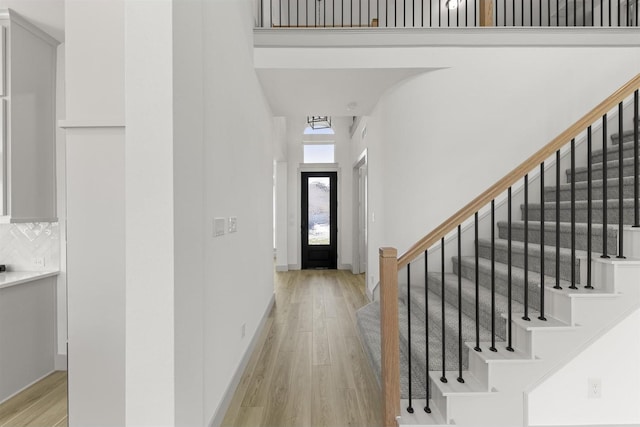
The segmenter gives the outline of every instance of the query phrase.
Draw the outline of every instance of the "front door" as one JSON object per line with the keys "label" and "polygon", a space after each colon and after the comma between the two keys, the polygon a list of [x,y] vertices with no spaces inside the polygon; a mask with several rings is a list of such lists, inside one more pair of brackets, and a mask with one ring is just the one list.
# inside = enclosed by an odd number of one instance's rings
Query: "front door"
{"label": "front door", "polygon": [[314,269],[318,268],[337,269],[337,172],[302,172],[302,198],[301,226],[302,232],[302,244],[301,265],[302,269]]}

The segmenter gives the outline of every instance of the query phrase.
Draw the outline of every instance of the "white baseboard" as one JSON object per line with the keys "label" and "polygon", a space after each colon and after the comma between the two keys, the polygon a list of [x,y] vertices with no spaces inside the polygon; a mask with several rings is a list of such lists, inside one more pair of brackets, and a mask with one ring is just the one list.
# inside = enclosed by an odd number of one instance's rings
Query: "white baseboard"
{"label": "white baseboard", "polygon": [[297,264],[289,264],[288,266],[288,270],[299,270],[301,269],[299,265]]}
{"label": "white baseboard", "polygon": [[275,292],[271,297],[271,298],[264,312],[261,320],[252,339],[243,356],[233,376],[231,381],[228,385],[221,401],[213,416],[207,425],[210,427],[218,427],[221,425],[235,392],[258,341],[263,331],[267,319],[271,310],[275,303]]}
{"label": "white baseboard", "polygon": [[49,372],[26,385],[17,391],[13,393],[4,399],[0,400],[0,404],[4,403],[5,402],[14,397],[23,391],[50,375],[58,369],[54,369],[54,370]]}
{"label": "white baseboard", "polygon": [[347,270],[352,271],[352,265],[350,264],[341,264],[339,267],[340,270]]}
{"label": "white baseboard", "polygon": [[68,367],[67,362],[67,355],[65,354],[58,354],[55,356],[54,363],[54,367],[56,371],[67,371]]}
{"label": "white baseboard", "polygon": [[289,271],[289,269],[288,265],[276,265],[276,272],[284,272]]}

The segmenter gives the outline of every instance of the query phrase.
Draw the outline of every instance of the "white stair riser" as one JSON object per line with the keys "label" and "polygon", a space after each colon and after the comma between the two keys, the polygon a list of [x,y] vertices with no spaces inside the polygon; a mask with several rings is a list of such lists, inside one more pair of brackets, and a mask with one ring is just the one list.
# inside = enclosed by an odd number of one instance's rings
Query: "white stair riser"
{"label": "white stair riser", "polygon": [[448,421],[460,425],[479,427],[500,427],[504,426],[513,427],[522,426],[524,422],[523,409],[523,399],[522,395],[511,393],[496,393],[489,395],[483,395],[475,396],[471,395],[449,396],[450,404],[450,409],[452,416]]}
{"label": "white stair riser", "polygon": [[640,259],[640,227],[636,228],[632,227],[625,227],[624,232],[623,243],[624,255],[629,258]]}

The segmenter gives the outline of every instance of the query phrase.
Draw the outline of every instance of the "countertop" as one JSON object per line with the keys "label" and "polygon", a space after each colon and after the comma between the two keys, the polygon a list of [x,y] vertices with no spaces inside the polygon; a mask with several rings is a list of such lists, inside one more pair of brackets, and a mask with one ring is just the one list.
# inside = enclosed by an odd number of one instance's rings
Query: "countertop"
{"label": "countertop", "polygon": [[60,273],[57,271],[50,271],[28,272],[14,272],[11,271],[7,272],[0,272],[0,289],[21,284],[24,283],[49,277],[55,276]]}

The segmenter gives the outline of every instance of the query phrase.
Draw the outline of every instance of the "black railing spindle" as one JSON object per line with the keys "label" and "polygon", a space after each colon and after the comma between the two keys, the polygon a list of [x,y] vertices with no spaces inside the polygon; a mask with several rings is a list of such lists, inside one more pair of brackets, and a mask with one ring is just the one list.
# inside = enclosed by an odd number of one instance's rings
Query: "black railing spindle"
{"label": "black railing spindle", "polygon": [[507,254],[508,260],[507,259],[508,277],[508,311],[507,330],[508,340],[506,350],[513,352],[514,350],[512,346],[512,189],[510,186],[508,189],[508,228],[507,232],[508,248]]}
{"label": "black railing spindle", "polygon": [[623,104],[621,101],[618,106],[618,129],[619,134],[618,143],[618,189],[619,193],[618,202],[618,211],[619,215],[618,222],[618,245],[619,243],[617,259],[625,259],[623,247],[624,227],[624,173],[623,150]]}
{"label": "black railing spindle", "polygon": [[528,221],[528,174],[524,176],[524,244],[524,313],[523,320],[529,321],[530,319],[528,315],[528,236],[529,232]]}
{"label": "black railing spindle", "polygon": [[570,289],[577,289],[576,282],[576,270],[575,266],[576,258],[576,214],[575,177],[575,139],[571,139],[571,144],[571,194],[571,282]]}
{"label": "black railing spindle", "polygon": [[537,319],[547,321],[544,315],[545,293],[545,241],[544,237],[545,219],[545,208],[544,185],[544,161],[540,166],[540,195],[541,211],[540,216],[541,220],[540,227],[540,315]]}
{"label": "black railing spindle", "polygon": [[461,225],[458,225],[457,234],[458,263],[457,273],[458,277],[458,376],[457,381],[460,383],[464,383],[462,372],[462,355],[463,351],[462,348],[463,344],[462,335],[462,273],[461,268],[462,260],[461,237]]}
{"label": "black railing spindle", "polygon": [[607,182],[607,163],[608,159],[607,150],[607,113],[603,117],[602,132],[603,136],[602,141],[603,158],[602,159],[602,190],[603,194],[602,199],[602,224],[603,228],[602,233],[603,245],[601,258],[609,258],[607,244],[608,237],[607,210],[608,191]]}
{"label": "black railing spindle", "polygon": [[[639,150],[639,136],[638,127],[640,126],[639,107],[639,92],[637,89],[634,93],[634,117],[633,121],[634,131],[634,223],[633,227],[640,227],[640,206],[639,208],[640,192],[639,178],[640,172],[638,156],[640,155]],[[638,8],[636,4],[636,12]]]}
{"label": "black railing spindle", "polygon": [[495,200],[492,200],[491,203],[491,314],[491,344],[490,351],[496,352],[497,350],[495,346],[495,281],[496,276],[495,267]]}
{"label": "black railing spindle", "polygon": [[560,150],[556,150],[556,195],[555,206],[556,236],[556,240],[555,244],[556,248],[556,283],[553,289],[562,289],[560,285],[560,232],[561,234],[560,225],[560,178],[561,176],[560,171],[561,163]]}
{"label": "black railing spindle", "polygon": [[478,242],[479,238],[478,215],[478,211],[474,215],[474,236],[475,258],[475,273],[474,277],[475,279],[475,310],[476,344],[474,350],[478,352],[482,351],[480,347],[480,330],[479,307],[479,246]]}
{"label": "black railing spindle", "polygon": [[426,398],[426,405],[423,410],[427,413],[431,413],[430,405],[429,400],[430,402],[430,381],[428,380],[429,366],[429,307],[428,303],[429,299],[428,296],[429,292],[428,281],[428,250],[425,250],[425,319],[425,370],[427,378],[425,386]]}
{"label": "black railing spindle", "polygon": [[445,240],[443,236],[441,239],[441,312],[442,320],[441,318],[442,334],[442,375],[440,379],[441,382],[446,383],[448,382],[446,376],[446,347],[445,343],[446,339],[445,334]]}
{"label": "black railing spindle", "polygon": [[407,344],[408,362],[408,405],[407,410],[409,413],[413,413],[412,402],[412,364],[411,341],[411,299],[410,295],[411,287],[411,283],[410,264],[407,264],[407,300],[406,304],[407,308],[407,318],[408,340]]}
{"label": "black railing spindle", "polygon": [[591,272],[592,246],[592,129],[590,125],[587,130],[587,261],[587,268],[586,289],[593,289],[591,282],[591,278],[592,270]]}

